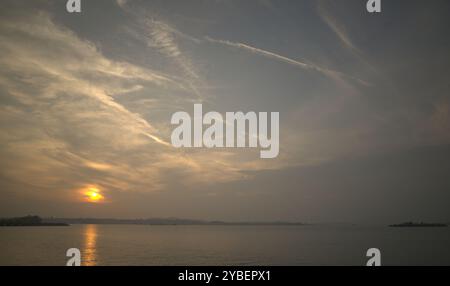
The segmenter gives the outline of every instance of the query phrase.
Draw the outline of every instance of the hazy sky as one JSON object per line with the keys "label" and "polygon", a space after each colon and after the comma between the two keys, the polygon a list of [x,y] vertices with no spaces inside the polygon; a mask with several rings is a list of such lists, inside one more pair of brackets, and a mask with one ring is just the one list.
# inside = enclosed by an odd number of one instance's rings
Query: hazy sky
{"label": "hazy sky", "polygon": [[[176,217],[229,220],[284,220],[314,222],[394,222],[406,220],[450,221],[450,44],[450,1],[382,0],[382,14],[367,14],[365,0],[339,1],[271,1],[181,0],[177,1],[109,0],[82,0],[82,13],[66,13],[66,1],[39,0],[35,1],[2,0],[0,8],[0,216],[35,214],[43,216],[88,217]],[[280,153],[277,159],[259,159],[259,149],[176,149],[170,145],[170,118],[175,111],[193,112],[193,103],[203,103],[203,111],[255,111],[280,112]],[[83,192],[94,187],[105,199],[100,203],[86,203]]]}

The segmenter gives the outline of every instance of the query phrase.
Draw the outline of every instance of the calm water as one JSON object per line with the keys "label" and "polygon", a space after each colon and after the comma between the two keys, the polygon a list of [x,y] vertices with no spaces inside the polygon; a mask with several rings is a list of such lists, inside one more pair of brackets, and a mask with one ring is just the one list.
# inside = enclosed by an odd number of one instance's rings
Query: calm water
{"label": "calm water", "polygon": [[285,226],[149,226],[127,225],[75,225],[68,227],[0,227],[0,265],[65,265],[66,260],[65,253],[68,248],[76,247],[82,251],[83,265],[364,265],[366,261],[365,253],[368,248],[377,247],[382,251],[382,265],[450,265],[450,228],[397,228],[375,227]]}

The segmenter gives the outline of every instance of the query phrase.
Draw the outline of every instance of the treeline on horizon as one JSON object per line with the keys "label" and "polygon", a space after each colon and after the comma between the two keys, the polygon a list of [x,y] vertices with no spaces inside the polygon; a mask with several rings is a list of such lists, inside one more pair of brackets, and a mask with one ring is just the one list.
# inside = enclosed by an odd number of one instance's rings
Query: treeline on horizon
{"label": "treeline on horizon", "polygon": [[29,215],[24,217],[8,218],[4,218],[0,219],[0,226],[67,226],[68,224],[60,222],[48,222],[37,216],[36,216]]}
{"label": "treeline on horizon", "polygon": [[282,221],[266,222],[237,222],[215,221],[198,220],[190,219],[168,218],[158,218],[136,219],[126,219],[104,218],[46,218],[44,222],[56,223],[79,224],[123,224],[146,225],[304,225],[304,223],[296,222],[286,222]]}
{"label": "treeline on horizon", "polygon": [[35,215],[27,215],[29,216],[10,218],[0,218],[0,226],[64,226],[74,224],[122,224],[145,225],[305,225],[304,223],[296,222],[286,222],[282,221],[266,222],[235,222],[213,221],[186,219],[172,218],[159,218],[137,219],[126,219],[104,218],[56,218],[52,217],[44,219]]}
{"label": "treeline on horizon", "polygon": [[[10,218],[0,218],[0,226],[67,226],[73,224],[106,224],[151,225],[287,225],[310,225],[305,223],[295,222],[278,221],[268,222],[261,221],[251,222],[237,222],[213,221],[172,218],[159,218],[137,219],[126,219],[104,218],[56,218],[52,217],[44,219],[35,215],[27,215],[29,216]],[[394,224],[389,225],[389,227],[445,227],[449,224],[439,223],[413,222],[404,222],[406,223]]]}

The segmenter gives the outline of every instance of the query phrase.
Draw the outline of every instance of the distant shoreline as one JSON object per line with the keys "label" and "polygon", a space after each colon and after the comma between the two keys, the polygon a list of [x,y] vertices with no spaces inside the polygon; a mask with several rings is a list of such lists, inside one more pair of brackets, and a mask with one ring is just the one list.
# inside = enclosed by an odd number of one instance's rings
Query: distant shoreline
{"label": "distant shoreline", "polygon": [[50,226],[69,226],[69,224],[62,222],[46,222],[42,220],[39,216],[26,216],[24,217],[12,218],[8,218],[0,219],[0,227],[19,227],[24,226],[29,227]]}
{"label": "distant shoreline", "polygon": [[215,226],[213,225],[222,226],[269,226],[273,225],[284,226],[302,226],[308,224],[297,222],[236,222],[214,221],[188,220],[190,219],[121,219],[96,219],[92,218],[82,219],[67,219],[53,218],[44,220],[48,222],[63,223],[72,225],[75,224],[88,224],[111,225],[202,225]]}
{"label": "distant shoreline", "polygon": [[389,225],[389,227],[405,228],[406,227],[445,227],[449,226],[447,224],[437,223],[426,223],[422,222],[418,223],[411,222],[407,222],[405,223]]}
{"label": "distant shoreline", "polygon": [[282,226],[299,226],[306,225],[308,224],[297,222],[286,222],[282,221],[268,222],[236,222],[214,221],[193,220],[189,219],[167,218],[134,219],[89,218],[41,218],[38,216],[28,216],[26,217],[14,218],[0,219],[0,227],[3,226],[66,226],[78,224],[119,225],[207,225],[230,226],[269,226],[273,225]]}
{"label": "distant shoreline", "polygon": [[[24,216],[26,217],[10,218],[0,218],[0,227],[12,227],[25,226],[29,227],[48,226],[65,226],[85,224],[104,225],[141,225],[164,226],[241,226],[303,226],[318,225],[309,223],[280,221],[243,221],[239,222],[219,221],[196,220],[192,219],[166,218],[131,219],[99,218],[56,218],[52,217],[48,218],[42,218],[38,216]],[[440,227],[448,227],[448,225],[443,223],[409,222],[387,225],[387,227],[400,228]]]}
{"label": "distant shoreline", "polygon": [[70,226],[70,224],[58,223],[44,223],[42,224],[0,224],[0,227],[37,227],[52,226],[56,226],[54,227],[61,226]]}

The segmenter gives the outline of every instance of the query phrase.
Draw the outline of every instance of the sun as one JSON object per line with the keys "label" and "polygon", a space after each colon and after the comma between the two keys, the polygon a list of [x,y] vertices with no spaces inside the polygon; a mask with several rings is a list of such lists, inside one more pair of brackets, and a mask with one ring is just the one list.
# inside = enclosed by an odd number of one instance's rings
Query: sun
{"label": "sun", "polygon": [[85,201],[93,203],[98,203],[103,201],[104,200],[104,196],[101,194],[101,190],[99,188],[95,187],[88,187],[84,189],[83,193],[85,200]]}

